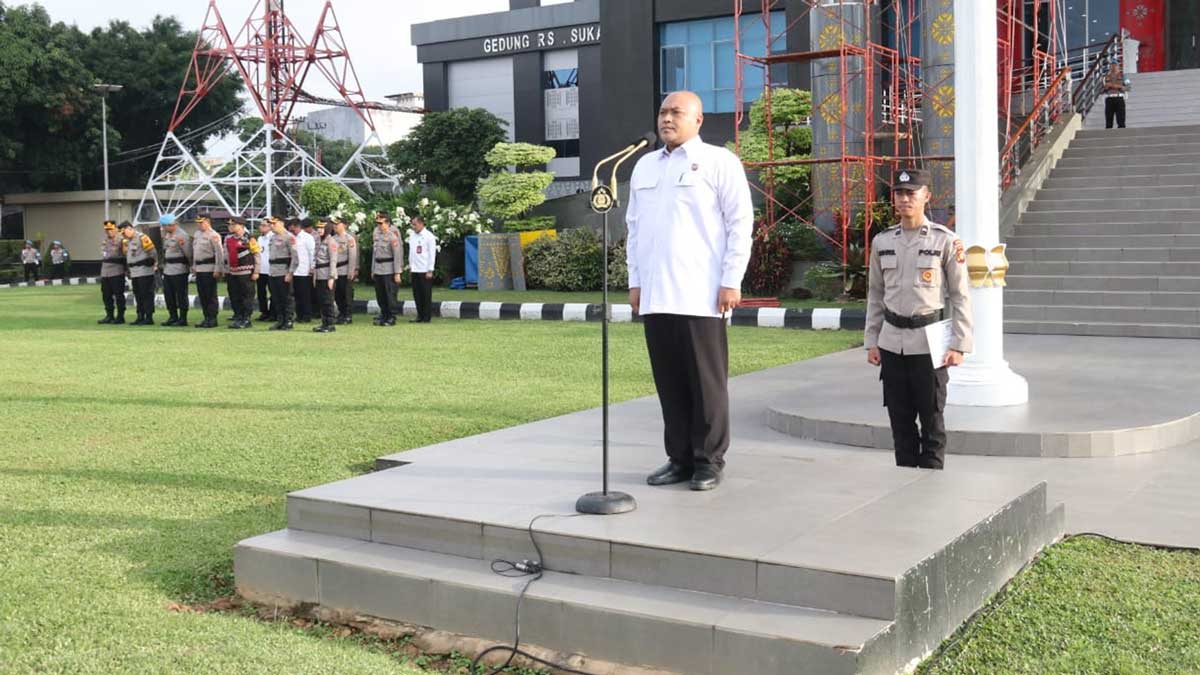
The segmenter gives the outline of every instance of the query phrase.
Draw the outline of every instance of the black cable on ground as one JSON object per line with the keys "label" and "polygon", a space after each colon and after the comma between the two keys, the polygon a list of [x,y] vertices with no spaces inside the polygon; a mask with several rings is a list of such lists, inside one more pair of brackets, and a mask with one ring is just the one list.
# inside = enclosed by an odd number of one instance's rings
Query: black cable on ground
{"label": "black cable on ground", "polygon": [[517,562],[500,559],[492,561],[491,566],[492,571],[501,576],[512,578],[530,577],[519,592],[517,598],[514,622],[514,636],[512,645],[497,645],[480,652],[472,661],[468,670],[469,675],[476,675],[481,662],[487,655],[497,652],[506,652],[510,655],[503,664],[482,675],[498,675],[510,666],[517,655],[555,671],[577,675],[595,675],[586,671],[575,669],[540,658],[521,649],[520,620],[521,606],[530,587],[544,576],[544,555],[536,539],[533,528],[536,522],[544,518],[567,518],[576,517],[583,514],[560,515],[556,514],[541,514],[532,519],[526,529],[537,556],[535,560],[524,560]]}

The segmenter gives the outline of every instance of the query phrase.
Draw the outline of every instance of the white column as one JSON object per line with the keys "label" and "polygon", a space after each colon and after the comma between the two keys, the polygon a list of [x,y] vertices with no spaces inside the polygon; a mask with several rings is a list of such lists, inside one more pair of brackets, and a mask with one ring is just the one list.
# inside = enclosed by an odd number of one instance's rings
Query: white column
{"label": "white column", "polygon": [[[999,243],[999,167],[997,59],[997,22],[995,4],[978,0],[955,0],[955,62],[954,83],[956,94],[955,117],[955,179],[957,232],[967,246],[980,245],[990,250]],[[999,288],[971,288],[974,323],[974,351],[960,367],[950,369],[948,403],[952,405],[977,406],[1019,405],[1028,402],[1028,384],[1010,369],[1003,352],[1003,290]]]}
{"label": "white column", "polygon": [[272,216],[273,200],[273,194],[275,187],[273,164],[273,143],[275,127],[272,124],[268,123],[264,125],[265,143],[265,170],[264,174],[265,188],[265,211],[264,218]]}

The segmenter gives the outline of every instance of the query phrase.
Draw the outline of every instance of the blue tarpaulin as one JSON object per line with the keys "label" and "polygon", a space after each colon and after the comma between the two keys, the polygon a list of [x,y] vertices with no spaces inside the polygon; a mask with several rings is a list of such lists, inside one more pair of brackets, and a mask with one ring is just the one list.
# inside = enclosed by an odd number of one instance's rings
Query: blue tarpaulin
{"label": "blue tarpaulin", "polygon": [[478,240],[478,235],[467,235],[464,240],[465,270],[465,280],[467,284],[473,286],[478,284],[479,253]]}

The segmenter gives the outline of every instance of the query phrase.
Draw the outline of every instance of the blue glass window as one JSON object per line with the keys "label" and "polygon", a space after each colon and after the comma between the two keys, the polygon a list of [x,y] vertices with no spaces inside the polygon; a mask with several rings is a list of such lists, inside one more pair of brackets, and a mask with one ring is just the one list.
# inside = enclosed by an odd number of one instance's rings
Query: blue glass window
{"label": "blue glass window", "polygon": [[[706,112],[731,113],[737,109],[735,98],[736,64],[734,45],[734,24],[732,16],[718,18],[659,24],[660,52],[660,87],[662,96],[682,88],[693,91],[700,97]],[[743,53],[753,56],[766,55],[766,29],[758,14],[743,15],[740,24]],[[760,97],[764,86],[763,69],[757,66],[743,65],[743,79],[746,104],[752,103]],[[777,54],[786,52],[786,17],[784,12],[771,12],[772,38],[771,52]],[[781,64],[771,68],[773,86],[786,85],[786,67]]]}

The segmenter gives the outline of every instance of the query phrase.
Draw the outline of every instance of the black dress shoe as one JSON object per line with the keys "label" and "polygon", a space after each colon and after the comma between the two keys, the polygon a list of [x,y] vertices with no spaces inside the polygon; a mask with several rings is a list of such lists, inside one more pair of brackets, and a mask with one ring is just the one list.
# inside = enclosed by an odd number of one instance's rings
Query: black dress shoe
{"label": "black dress shoe", "polygon": [[335,326],[331,324],[322,324],[311,329],[316,333],[328,333],[335,332],[336,330]]}
{"label": "black dress shoe", "polygon": [[653,486],[663,486],[685,482],[692,478],[693,474],[693,468],[681,466],[673,462],[669,462],[649,475],[646,480],[647,484]]}
{"label": "black dress shoe", "polygon": [[160,326],[168,327],[172,327],[177,325],[179,321],[177,318],[171,318],[161,323]]}
{"label": "black dress shoe", "polygon": [[413,319],[408,322],[410,323],[415,323],[413,324],[420,323],[424,323],[422,320],[418,319]]}
{"label": "black dress shoe", "polygon": [[114,325],[125,324],[126,322],[123,316],[112,320],[110,323]]}
{"label": "black dress shoe", "polygon": [[104,325],[108,324],[112,324],[114,321],[113,317],[109,316],[97,321],[97,324]]}
{"label": "black dress shoe", "polygon": [[396,326],[397,322],[395,317],[389,317],[384,324],[386,326]]}
{"label": "black dress shoe", "polygon": [[722,470],[710,464],[702,464],[697,466],[691,478],[690,485],[691,490],[698,491],[705,491],[714,489],[722,482]]}

